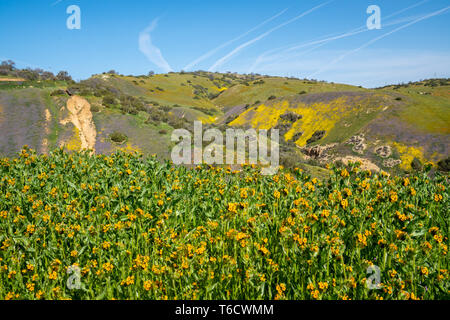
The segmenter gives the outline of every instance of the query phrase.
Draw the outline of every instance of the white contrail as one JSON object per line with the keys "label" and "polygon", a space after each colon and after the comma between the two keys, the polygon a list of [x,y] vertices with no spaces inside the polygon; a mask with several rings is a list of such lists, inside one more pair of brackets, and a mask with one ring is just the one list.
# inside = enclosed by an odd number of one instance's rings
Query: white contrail
{"label": "white contrail", "polygon": [[[293,46],[287,49],[283,49],[287,47],[285,46],[276,49],[272,49],[265,52],[258,57],[249,69],[248,73],[253,72],[258,65],[264,61],[269,61],[274,59],[274,57],[283,59],[282,52],[289,52],[306,47],[308,47],[317,44],[321,44],[310,50],[307,51],[308,53],[332,41],[352,36],[361,33],[370,31],[365,25],[342,34],[331,36],[326,36],[326,38],[312,41]],[[408,10],[412,9],[425,3],[431,0],[424,0],[395,12],[383,18],[384,19],[388,19],[398,15]],[[397,24],[415,19],[415,17],[407,17],[409,18],[402,19],[386,24],[384,22],[383,26],[388,26]],[[270,53],[276,51],[280,51],[280,53],[276,55],[272,55],[269,59],[262,59]]]}
{"label": "white contrail", "polygon": [[429,14],[424,16],[404,25],[382,35],[371,40],[367,42],[361,46],[342,55],[337,58],[311,75],[307,78],[311,78],[322,72],[326,70],[331,66],[340,61],[349,55],[353,54],[370,45],[394,33],[412,25],[440,14],[450,9],[450,6],[447,7]]}
{"label": "white contrail", "polygon": [[385,19],[396,16],[397,15],[406,11],[414,8],[430,1],[431,0],[424,0],[422,1],[410,6],[396,12],[388,16],[384,17],[384,19]]}
{"label": "white contrail", "polygon": [[[258,64],[262,62],[265,61],[277,60],[279,61],[286,60],[290,58],[294,58],[294,57],[298,59],[298,58],[307,54],[325,45],[327,43],[323,43],[321,44],[313,47],[308,50],[293,54],[289,57],[281,54],[270,56],[270,58],[266,59],[261,58],[258,62]],[[247,73],[252,73],[257,65],[257,64],[254,64],[249,70]]]}
{"label": "white contrail", "polygon": [[[364,29],[359,28],[352,31],[323,39],[308,42],[288,48],[279,52],[279,53],[268,56],[270,52],[278,51],[285,47],[270,50],[265,52],[259,56],[257,58],[250,68],[249,67],[248,73],[253,72],[258,65],[265,61],[269,61],[279,59],[287,60],[290,57],[298,56],[295,54],[292,56],[285,56],[289,53],[302,48],[310,47],[316,45],[315,47],[304,52],[300,53],[300,55],[304,55],[305,53],[309,53],[327,44],[332,41],[356,35],[362,33],[372,31],[366,28]],[[383,24],[384,27],[399,24],[404,22],[411,21],[417,19],[417,16],[396,20],[392,22]]]}
{"label": "white contrail", "polygon": [[210,57],[218,51],[223,48],[239,40],[254,31],[258,29],[285,13],[288,9],[284,9],[284,10],[270,18],[261,23],[255,27],[251,29],[239,36],[211,50],[190,63],[183,68],[183,70],[187,71],[189,70],[194,66],[201,62]]}
{"label": "white contrail", "polygon": [[160,49],[152,44],[151,37],[151,32],[157,27],[158,19],[154,19],[150,26],[143,30],[139,35],[139,49],[148,59],[150,61],[159,67],[166,72],[172,71],[172,69],[168,63],[164,58],[162,54]]}
{"label": "white contrail", "polygon": [[55,2],[50,5],[53,6],[54,6],[58,4],[64,0],[58,0],[56,1]]}
{"label": "white contrail", "polygon": [[[313,41],[292,47],[284,51],[289,52],[305,47],[307,47],[313,45],[323,43],[327,43],[336,40],[359,34],[362,33],[372,31],[372,30],[367,29],[367,27],[363,28],[361,28],[355,29],[346,33],[331,37],[324,39]],[[388,23],[384,23],[383,26],[390,26],[417,19],[417,14],[416,16],[408,17],[396,20]]]}
{"label": "white contrail", "polygon": [[[279,58],[282,59],[285,57],[282,53],[293,51],[291,45],[285,45],[280,47],[268,50],[259,55],[254,62],[249,68],[247,73],[253,72],[256,67],[261,63],[267,61],[274,60]],[[324,36],[316,40],[309,42],[301,44],[301,47],[307,47],[321,42],[328,41],[333,38],[336,37],[336,33],[332,33]],[[269,55],[274,52],[278,52],[279,53]]]}
{"label": "white contrail", "polygon": [[258,41],[264,38],[275,31],[303,17],[329,3],[335,0],[331,0],[315,7],[279,25],[275,27],[255,38],[239,46],[223,57],[214,63],[209,69],[209,71],[213,71],[223,64],[235,55],[245,48]]}

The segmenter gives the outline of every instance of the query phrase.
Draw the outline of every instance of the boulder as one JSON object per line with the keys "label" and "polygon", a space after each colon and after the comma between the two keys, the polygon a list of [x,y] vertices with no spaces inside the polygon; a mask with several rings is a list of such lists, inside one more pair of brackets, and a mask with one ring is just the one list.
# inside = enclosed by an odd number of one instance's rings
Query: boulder
{"label": "boulder", "polygon": [[376,148],[375,147],[374,153],[376,154],[382,158],[389,158],[392,154],[392,150],[390,146],[381,146]]}

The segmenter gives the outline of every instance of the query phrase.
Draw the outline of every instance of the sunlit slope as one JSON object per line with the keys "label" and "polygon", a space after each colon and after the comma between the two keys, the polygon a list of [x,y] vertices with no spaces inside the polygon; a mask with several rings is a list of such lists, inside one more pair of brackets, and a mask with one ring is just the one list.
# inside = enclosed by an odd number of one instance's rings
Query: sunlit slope
{"label": "sunlit slope", "polygon": [[267,101],[251,108],[242,114],[236,119],[229,124],[232,126],[249,126],[254,128],[265,129],[274,128],[282,120],[282,116],[291,112],[297,114],[299,118],[297,121],[293,122],[291,127],[285,135],[285,140],[290,140],[297,134],[302,133],[301,137],[295,140],[298,146],[303,147],[316,131],[322,130],[326,131],[322,141],[333,142],[339,142],[348,138],[359,130],[369,121],[378,115],[388,102],[388,98],[386,96],[379,94],[353,92],[349,91],[347,92],[329,92],[300,95],[277,99],[273,101]]}
{"label": "sunlit slope", "polygon": [[398,114],[399,118],[417,128],[425,132],[431,133],[450,134],[450,83],[443,85],[438,85],[432,86],[434,82],[430,80],[399,86],[390,86],[379,90],[395,92],[405,103],[406,107],[401,109]]}
{"label": "sunlit slope", "polygon": [[[311,160],[326,162],[338,159],[366,159],[371,167],[389,170],[395,168],[410,170],[412,160],[437,162],[449,156],[450,112],[450,85],[446,79],[437,79],[370,90],[353,86],[289,78],[254,75],[223,74],[198,71],[191,73],[174,73],[145,76],[125,76],[111,73],[96,75],[82,82],[32,81],[0,81],[0,156],[13,156],[25,143],[42,154],[54,148],[62,146],[71,151],[80,150],[86,137],[84,132],[71,121],[65,121],[71,117],[66,105],[71,96],[77,95],[89,103],[89,112],[85,114],[95,129],[95,151],[99,153],[110,153],[116,150],[139,151],[145,154],[157,154],[163,159],[170,158],[170,150],[173,144],[170,140],[171,132],[176,128],[192,129],[194,120],[201,120],[206,125],[224,129],[228,126],[265,129],[276,128],[280,129],[283,139],[282,157],[289,153],[293,164]],[[111,141],[111,135],[117,132],[126,136],[125,141],[117,142]],[[304,150],[319,147],[313,152]]]}
{"label": "sunlit slope", "polygon": [[322,92],[341,91],[364,91],[364,89],[348,85],[320,82],[305,80],[285,78],[275,77],[269,77],[252,81],[248,81],[242,84],[236,85],[224,92],[217,98],[213,101],[218,105],[222,107],[230,107],[242,104],[248,104],[252,105],[258,102],[263,102],[274,97],[276,98],[301,94],[305,94]]}
{"label": "sunlit slope", "polygon": [[171,106],[176,105],[188,107],[196,107],[202,109],[217,109],[216,105],[212,100],[232,86],[240,82],[225,75],[209,73],[170,73],[168,74],[160,74],[149,76],[133,77],[135,76],[103,75],[94,76],[97,79],[102,79],[110,85],[117,88],[126,93],[135,96],[144,96],[148,98],[152,101],[164,105]]}
{"label": "sunlit slope", "polygon": [[[291,141],[301,148],[317,145],[333,145],[333,151],[337,157],[350,156],[362,157],[376,163],[381,167],[397,166],[406,170],[411,169],[411,162],[416,158],[423,162],[429,161],[436,162],[448,156],[449,152],[450,103],[448,87],[429,88],[426,95],[423,86],[412,89],[404,88],[399,89],[385,88],[378,90],[369,90],[324,92],[289,96],[264,102],[250,107],[229,124],[238,127],[251,127],[263,129],[277,128],[282,129],[282,133],[286,141]],[[387,155],[380,152],[379,147],[390,147]]]}

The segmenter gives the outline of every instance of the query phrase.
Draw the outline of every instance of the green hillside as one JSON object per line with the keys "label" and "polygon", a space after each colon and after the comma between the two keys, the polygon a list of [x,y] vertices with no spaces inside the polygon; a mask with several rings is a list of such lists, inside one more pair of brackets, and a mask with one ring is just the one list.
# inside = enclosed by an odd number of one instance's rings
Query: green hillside
{"label": "green hillside", "polygon": [[[412,161],[416,158],[421,162],[431,161],[435,163],[448,156],[449,150],[450,107],[449,86],[444,83],[433,87],[418,83],[408,85],[388,87],[375,90],[360,89],[349,91],[333,91],[325,85],[316,88],[317,92],[299,95],[291,95],[256,104],[239,114],[230,124],[231,126],[252,127],[263,129],[282,128],[286,141],[290,140],[307,153],[315,146],[329,146],[328,157],[323,153],[318,158],[322,157],[327,160],[345,158],[343,159],[357,158],[366,159],[384,170],[394,167],[410,170]],[[388,155],[380,151],[381,148],[388,150]]]}
{"label": "green hillside", "polygon": [[[435,164],[449,156],[450,112],[450,85],[447,79],[436,79],[375,89],[301,79],[255,75],[223,74],[199,71],[139,76],[120,75],[113,72],[96,75],[76,83],[63,75],[52,78],[43,73],[34,78],[25,73],[23,78],[16,75],[4,76],[0,80],[0,156],[12,156],[27,144],[41,153],[46,153],[55,148],[64,147],[70,151],[80,150],[89,140],[96,153],[111,153],[117,150],[132,152],[138,151],[145,155],[156,154],[162,159],[169,159],[172,143],[169,138],[173,130],[179,128],[192,129],[193,121],[200,120],[207,126],[224,129],[229,127],[269,129],[274,128],[280,129],[282,136],[281,161],[283,165],[303,168],[319,176],[327,169],[319,169],[332,161],[345,162],[359,160],[369,169],[392,171],[410,171],[412,162],[419,167],[429,160]],[[81,103],[85,106],[80,114],[69,110],[69,103]],[[124,137],[117,140],[115,136]]]}

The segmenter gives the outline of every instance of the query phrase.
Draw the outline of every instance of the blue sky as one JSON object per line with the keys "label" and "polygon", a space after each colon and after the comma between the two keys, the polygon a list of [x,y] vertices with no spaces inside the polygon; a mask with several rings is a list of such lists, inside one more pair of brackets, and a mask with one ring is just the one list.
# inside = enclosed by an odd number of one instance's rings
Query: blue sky
{"label": "blue sky", "polygon": [[[158,72],[188,70],[209,70],[225,72],[256,73],[317,79],[372,87],[433,77],[450,77],[450,4],[448,0],[334,0],[275,0],[229,0],[225,1],[189,0],[156,1],[128,0],[0,0],[0,59],[12,59],[21,67],[38,67],[52,71],[67,70],[76,79],[83,79],[95,74],[114,69],[123,74],[145,74],[151,70]],[[66,27],[67,9],[72,4],[81,8],[81,30],[70,30]],[[365,23],[370,15],[366,12],[369,5],[378,5],[381,10],[381,30],[368,30]]]}

